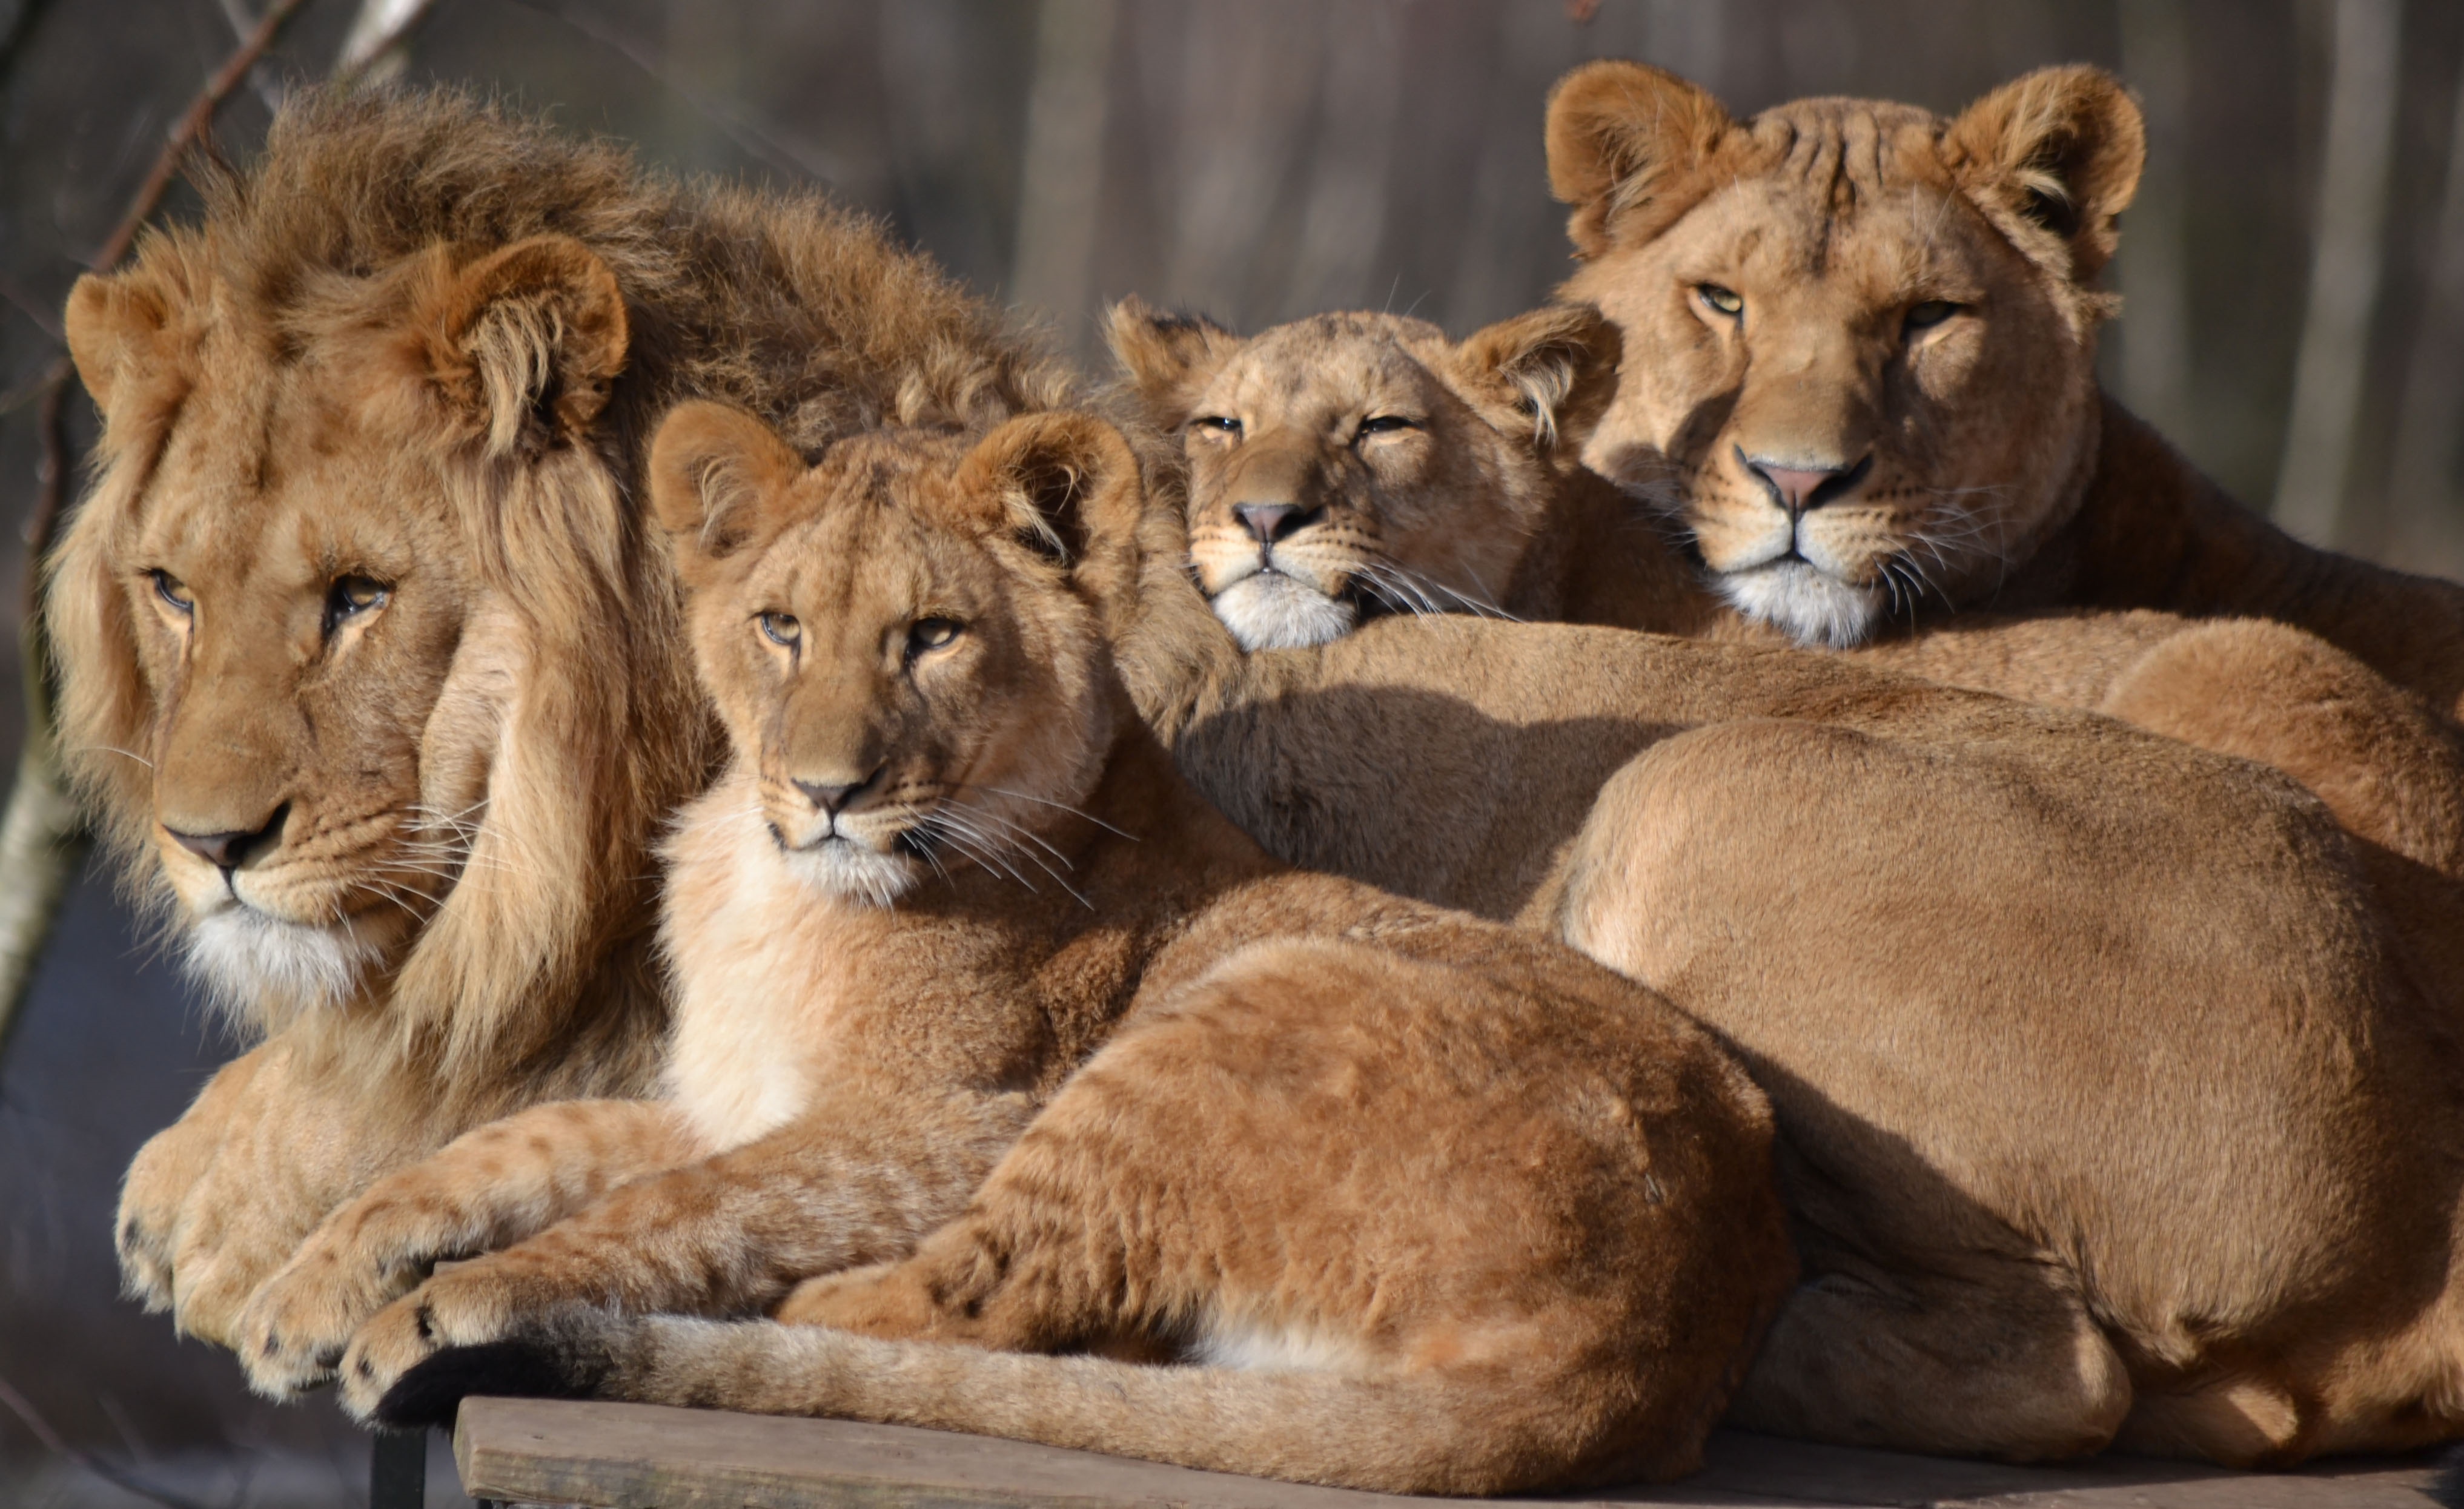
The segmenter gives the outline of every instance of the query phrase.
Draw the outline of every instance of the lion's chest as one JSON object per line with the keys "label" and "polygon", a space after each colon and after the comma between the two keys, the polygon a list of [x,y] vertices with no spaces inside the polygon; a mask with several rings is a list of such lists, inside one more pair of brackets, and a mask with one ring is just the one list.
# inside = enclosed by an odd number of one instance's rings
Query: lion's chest
{"label": "lion's chest", "polygon": [[668,1092],[713,1152],[741,1146],[798,1119],[825,1089],[858,993],[829,913],[839,909],[781,875],[758,854],[691,876],[680,866],[673,876],[666,946],[680,987],[667,1069]]}

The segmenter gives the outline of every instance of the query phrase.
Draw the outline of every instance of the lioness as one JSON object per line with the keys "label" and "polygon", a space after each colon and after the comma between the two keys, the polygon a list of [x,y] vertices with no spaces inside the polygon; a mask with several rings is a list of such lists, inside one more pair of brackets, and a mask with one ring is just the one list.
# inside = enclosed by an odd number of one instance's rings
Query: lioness
{"label": "lioness", "polygon": [[1702,89],[1649,65],[1603,60],[1573,70],[1552,91],[1546,123],[1550,177],[1583,267],[1559,292],[1615,318],[1629,349],[1618,388],[1583,452],[1590,465],[1672,514],[1728,601],[1807,644],[1854,645],[1926,605],[2033,610],[2066,604],[2271,618],[2308,629],[2453,716],[2464,701],[2464,586],[2387,570],[2299,543],[2229,497],[2097,387],[2096,331],[2119,302],[2092,285],[2117,247],[2117,217],[2134,195],[2145,155],[2141,113],[2118,82],[2093,67],[2047,68],[2003,86],[1951,120],[1898,103],[1838,98],[1796,100],[1737,123]]}
{"label": "lioness", "polygon": [[[1189,562],[1215,613],[1248,650],[1319,644],[1348,631],[1366,614],[1457,611],[1612,625],[1748,643],[1789,643],[1712,592],[1660,520],[1574,459],[1617,383],[1621,342],[1613,325],[1585,306],[1548,308],[1489,326],[1456,345],[1427,322],[1377,312],[1317,316],[1243,339],[1200,317],[1160,315],[1133,298],[1113,309],[1109,335],[1133,394],[1155,427],[1181,438],[1188,468]],[[1984,613],[1935,619],[1838,653],[1865,664],[2035,701],[2104,711],[2199,746],[2276,764],[2320,794],[2347,828],[2401,862],[2387,878],[2392,890],[2417,893],[2410,865],[2464,882],[2464,737],[2417,698],[2307,631],[2263,620],[2206,622],[2165,613],[2068,610],[2022,620]],[[2428,928],[2453,933],[2459,901],[2409,893]]]}
{"label": "lioness", "polygon": [[190,1333],[224,1341],[241,1302],[329,1209],[383,1171],[528,1100],[649,1090],[666,1013],[649,943],[653,826],[706,779],[717,741],[692,684],[665,545],[640,514],[639,449],[676,394],[718,394],[779,418],[808,443],[887,419],[982,421],[1067,389],[979,306],[865,223],[821,205],[647,176],[624,154],[451,95],[295,96],[253,169],[206,178],[204,222],[150,237],[128,271],[79,280],[66,311],[72,355],[104,419],[95,483],[46,570],[67,762],[134,890],[164,921],[190,970],[259,1045],[228,1067],[130,1169],[118,1235],[129,1289]]}
{"label": "lioness", "polygon": [[2455,1384],[2464,1325],[2448,1277],[2464,1152],[2464,1088],[2448,1034],[2464,963],[2369,882],[2367,858],[2317,800],[2283,776],[2095,717],[1945,688],[1789,649],[1458,616],[1379,617],[1322,646],[1244,654],[1185,573],[1177,515],[1151,514],[1146,601],[1122,652],[1133,689],[1198,786],[1279,858],[1555,932],[1648,984],[1739,1044],[1779,1114],[1781,1172],[1806,1272],[1730,1411],[1740,1424],[1848,1443],[2030,1458],[2123,1446],[2247,1465],[2415,1444],[2464,1430]]}
{"label": "lioness", "polygon": [[[1106,645],[1136,593],[1140,467],[1121,434],[1088,415],[1020,418],[975,444],[902,431],[841,441],[814,467],[742,411],[701,403],[679,408],[658,433],[651,485],[684,577],[696,660],[736,746],[727,773],[677,820],[662,931],[680,989],[670,1101],[531,1109],[372,1188],[295,1267],[388,1263],[413,1233],[491,1231],[537,1214],[540,1189],[640,1176],[648,1147],[691,1166],[626,1188],[545,1235],[436,1277],[361,1333],[343,1361],[345,1401],[398,1421],[446,1410],[458,1390],[549,1382],[561,1391],[928,1424],[1258,1474],[1401,1492],[1490,1493],[1686,1473],[1793,1267],[1769,1162],[1768,1105],[1709,1035],[1638,986],[1550,941],[1274,863],[1191,791],[1128,702]],[[597,1305],[741,1313],[772,1305],[805,1274],[780,1319],[839,1329],[616,1323]],[[1181,1355],[1197,1367],[996,1356],[987,1350]],[[591,1310],[552,1333],[545,1360],[505,1355],[561,1307]],[[498,1343],[396,1385],[403,1368],[441,1347]]]}

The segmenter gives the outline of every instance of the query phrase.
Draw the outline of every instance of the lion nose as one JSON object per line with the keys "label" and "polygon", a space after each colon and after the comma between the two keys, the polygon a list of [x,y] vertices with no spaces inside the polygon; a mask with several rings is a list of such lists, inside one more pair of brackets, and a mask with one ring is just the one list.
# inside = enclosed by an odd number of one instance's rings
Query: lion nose
{"label": "lion nose", "polygon": [[276,836],[287,815],[289,803],[284,803],[262,824],[253,829],[197,834],[187,833],[165,825],[165,831],[185,849],[205,859],[227,873],[239,866],[250,853]]}
{"label": "lion nose", "polygon": [[1314,511],[1306,512],[1293,504],[1237,504],[1232,512],[1263,545],[1269,545],[1287,537],[1315,516]]}
{"label": "lion nose", "polygon": [[1776,501],[1792,515],[1802,514],[1846,495],[1861,484],[1870,470],[1871,454],[1852,465],[1833,468],[1788,466],[1768,459],[1747,456],[1739,449],[1738,460],[1771,492]]}
{"label": "lion nose", "polygon": [[829,783],[791,777],[791,783],[811,801],[818,810],[834,819],[853,797],[870,786],[879,774],[877,769],[872,775],[852,783]]}

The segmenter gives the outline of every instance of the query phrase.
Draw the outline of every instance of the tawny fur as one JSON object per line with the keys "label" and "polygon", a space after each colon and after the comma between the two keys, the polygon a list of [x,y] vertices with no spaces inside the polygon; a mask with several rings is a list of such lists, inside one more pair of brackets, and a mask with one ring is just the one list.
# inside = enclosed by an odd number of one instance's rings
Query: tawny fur
{"label": "tawny fur", "polygon": [[[2111,255],[2145,157],[2141,112],[2116,80],[2092,67],[2043,69],[1996,90],[1953,119],[1887,101],[1802,99],[1735,122],[1706,92],[1657,68],[1609,60],[1575,69],[1552,92],[1547,129],[1551,175],[1583,267],[1559,292],[1615,319],[1629,350],[1616,396],[1583,450],[1590,465],[1671,516],[1729,602],[1809,644],[1849,645],[1944,607],[2033,611],[2065,605],[2273,619],[2314,633],[2453,718],[2464,704],[2464,587],[2373,565],[2300,543],[2228,496],[2097,387],[2097,330],[2119,303],[2093,284]],[[1864,469],[1793,514],[1748,462],[1817,472]]]}
{"label": "tawny fur", "polygon": [[[1128,701],[1106,646],[1136,591],[1140,467],[1119,433],[1083,414],[1015,420],[974,446],[904,432],[841,442],[812,470],[749,415],[695,404],[662,430],[651,479],[689,586],[693,646],[736,748],[729,773],[683,814],[673,842],[665,936],[680,986],[671,1114],[714,1158],[626,1188],[543,1236],[439,1275],[360,1332],[343,1362],[344,1400],[363,1411],[439,1348],[537,1341],[561,1373],[612,1397],[892,1420],[1393,1492],[1485,1493],[1685,1473],[1792,1272],[1761,1096],[1709,1036],[1638,986],[1542,938],[1275,864],[1187,788]],[[526,1156],[488,1174],[522,1205],[552,1168],[597,1159],[599,1107],[529,1111]],[[779,1318],[801,1326],[639,1327],[614,1312],[746,1313],[775,1303],[804,1274]],[[490,1198],[451,1148],[421,1193],[444,1205]],[[471,1389],[505,1388],[482,1354],[443,1357],[407,1386],[459,1368]],[[1198,1367],[996,1356],[994,1352],[1182,1355]],[[410,1199],[418,1169],[368,1198]]]}
{"label": "tawny fur", "polygon": [[[1199,318],[1160,316],[1131,299],[1112,311],[1111,340],[1133,395],[1155,428],[1180,437],[1188,461],[1189,562],[1216,612],[1248,649],[1324,642],[1378,613],[1478,612],[1519,619],[1602,624],[1751,644],[1789,642],[1719,598],[1657,517],[1574,460],[1617,382],[1622,342],[1601,315],[1579,306],[1543,310],[1488,327],[1456,346],[1426,322],[1375,312],[1315,317],[1243,339]],[[2419,699],[2314,635],[2269,620],[2207,621],[2150,611],[2065,610],[2021,619],[1985,612],[1931,617],[1838,652],[1859,663],[2052,705],[2104,711],[2195,745],[2277,765],[2317,792],[2351,831],[2405,864],[2464,882],[2464,735]],[[1283,598],[1319,602],[1287,618],[1320,626],[1314,635],[1278,640],[1256,632],[1255,602],[1230,591],[1270,578]],[[2454,929],[2453,888],[2418,899],[2431,929]],[[1263,539],[1240,510],[1286,509],[1275,538]]]}
{"label": "tawny fur", "polygon": [[[716,744],[692,688],[665,546],[639,515],[639,467],[652,419],[679,395],[720,396],[772,417],[803,446],[883,422],[972,424],[1053,401],[1068,384],[977,303],[867,223],[823,204],[645,174],[623,153],[451,94],[308,95],[287,106],[254,167],[207,177],[203,221],[148,237],[128,271],[80,280],[66,311],[72,351],[105,421],[93,486],[46,573],[67,762],[137,894],[260,1048],[229,1071],[248,1093],[210,1091],[131,1167],[119,1234],[129,1288],[193,1334],[226,1340],[240,1303],[327,1210],[375,1175],[528,1100],[649,1090],[665,1007],[652,960],[649,843],[657,820],[706,779]],[[225,871],[171,837],[263,832]]]}
{"label": "tawny fur", "polygon": [[[2028,706],[1783,648],[1456,616],[1378,619],[1324,646],[1244,655],[1183,571],[1155,571],[1122,658],[1134,690],[1198,786],[1279,858],[1566,936],[1737,1041],[1780,1115],[1782,1174],[1808,1276],[1782,1315],[1729,1416],[1754,1428],[1865,1445],[2033,1459],[2123,1446],[2242,1464],[2285,1464],[2321,1452],[2400,1448],[2464,1431],[2464,1322],[2448,1267],[2458,1203],[2459,1101],[2452,1038],[2464,959],[2376,871],[2406,863],[2348,838],[2319,800],[2279,775],[2081,712]],[[1168,560],[1177,519],[1157,514],[1148,545]]]}

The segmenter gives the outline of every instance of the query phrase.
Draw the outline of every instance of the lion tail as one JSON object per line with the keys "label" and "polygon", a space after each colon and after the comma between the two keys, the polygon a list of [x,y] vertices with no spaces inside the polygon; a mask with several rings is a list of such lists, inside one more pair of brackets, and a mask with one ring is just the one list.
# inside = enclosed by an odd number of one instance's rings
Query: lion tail
{"label": "lion tail", "polygon": [[1314,1370],[1138,1365],[1095,1357],[998,1352],[961,1345],[874,1339],[819,1326],[661,1317],[635,1319],[593,1312],[561,1317],[515,1340],[443,1351],[405,1375],[377,1407],[378,1423],[406,1426],[444,1422],[464,1394],[592,1397],[781,1415],[823,1416],[957,1432],[1106,1453],[1205,1470],[1397,1493],[1486,1496],[1620,1477],[1674,1476],[1699,1465],[1699,1443],[1618,1440],[1634,1412],[1603,1399],[1571,1399],[1554,1379],[1494,1364],[1379,1377]]}

